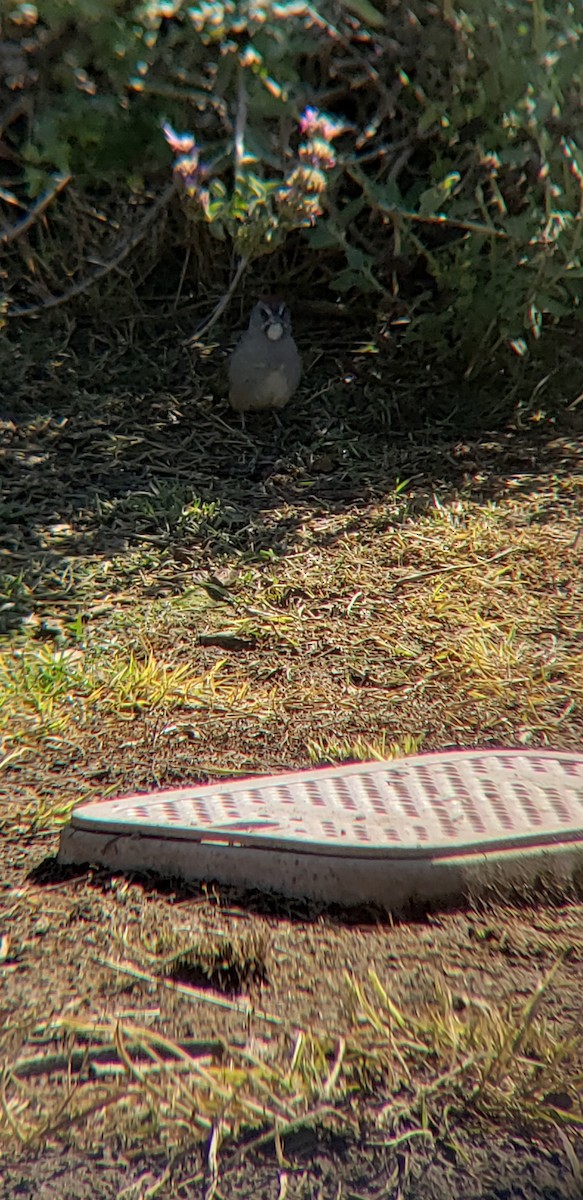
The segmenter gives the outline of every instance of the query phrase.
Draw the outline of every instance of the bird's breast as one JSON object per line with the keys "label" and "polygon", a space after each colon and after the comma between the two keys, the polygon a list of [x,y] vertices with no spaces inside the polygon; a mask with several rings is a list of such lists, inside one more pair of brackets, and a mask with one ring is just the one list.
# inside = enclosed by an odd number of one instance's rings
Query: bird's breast
{"label": "bird's breast", "polygon": [[278,405],[286,402],[290,394],[290,383],[285,367],[281,367],[268,369],[256,379],[256,387],[263,402]]}

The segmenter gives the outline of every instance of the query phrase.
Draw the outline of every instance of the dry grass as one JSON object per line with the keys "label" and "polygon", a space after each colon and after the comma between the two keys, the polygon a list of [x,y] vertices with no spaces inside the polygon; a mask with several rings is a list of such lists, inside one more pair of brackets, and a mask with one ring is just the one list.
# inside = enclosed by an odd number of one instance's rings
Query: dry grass
{"label": "dry grass", "polygon": [[[363,1107],[386,1146],[396,1146],[418,1137],[434,1140],[468,1111],[496,1121],[517,1120],[534,1125],[583,1126],[580,1068],[581,1030],[562,1038],[540,1015],[540,1007],[564,962],[562,955],[524,1003],[501,1006],[450,990],[438,974],[431,979],[431,997],[412,1012],[394,1000],[374,969],[362,980],[347,975],[344,983],[346,1018],[339,1030],[301,1029],[256,1008],[253,1019],[264,1025],[265,1037],[254,1046],[248,1039],[177,1042],[152,1026],[126,1017],[97,1022],[64,1015],[45,1021],[30,1021],[27,1031],[17,1022],[4,1028],[0,1134],[5,1145],[33,1147],[70,1138],[82,1145],[97,1144],[123,1129],[125,1138],[158,1139],[171,1151],[197,1136],[216,1136],[218,1145],[253,1129],[261,1139],[282,1137],[301,1124],[321,1123],[356,1131]],[[245,1005],[210,995],[199,989],[166,982],[189,1005],[213,1004],[245,1014]],[[110,966],[156,985],[157,977],[126,964]]]}
{"label": "dry grass", "polygon": [[[48,1144],[161,1143],[174,1153],[192,1136],[208,1138],[207,1172],[219,1178],[221,1147],[244,1132],[272,1140],[280,1156],[286,1132],[306,1123],[367,1132],[396,1154],[443,1140],[458,1154],[458,1122],[466,1117],[573,1134],[582,1125],[581,1046],[572,1016],[555,1012],[565,974],[576,994],[581,947],[567,907],[533,947],[529,929],[499,945],[530,965],[519,995],[499,989],[500,962],[495,962],[495,991],[484,995],[479,976],[491,938],[469,944],[460,965],[442,972],[450,934],[433,960],[412,926],[400,958],[392,936],[356,950],[349,932],[331,948],[321,928],[292,932],[279,955],[221,929],[225,919],[206,896],[208,923],[195,939],[180,925],[180,909],[158,897],[150,949],[144,943],[148,903],[124,881],[107,881],[108,902],[97,904],[90,886],[79,909],[65,882],[38,894],[18,864],[34,862],[35,839],[48,839],[78,800],[208,778],[352,759],[383,758],[446,746],[528,745],[579,748],[583,740],[583,547],[580,536],[582,467],[579,434],[521,403],[522,430],[508,420],[500,433],[453,432],[454,416],[416,424],[411,409],[428,388],[413,370],[405,381],[394,370],[390,404],[383,393],[381,354],[375,368],[380,384],[361,384],[368,360],[358,347],[334,350],[336,366],[280,426],[241,427],[212,394],[212,370],[202,360],[194,396],[179,355],[127,360],[111,348],[99,362],[56,351],[38,385],[30,361],[22,364],[19,418],[6,414],[3,458],[13,487],[3,502],[5,592],[0,669],[0,771],[6,827],[15,844],[14,892],[3,905],[4,971],[16,990],[2,1028],[2,1115],[4,1144],[25,1151]],[[17,1000],[21,958],[35,963],[34,989],[23,1007]],[[250,998],[230,999],[220,987],[231,971]],[[87,981],[79,985],[77,921],[86,921],[81,933]],[[125,986],[147,992],[149,1000],[119,1001]],[[418,972],[403,991],[407,955]],[[165,921],[173,927],[169,945],[156,940]],[[450,382],[445,380],[437,409],[451,402]],[[559,949],[576,948],[574,967]],[[473,987],[464,980],[477,963]]]}

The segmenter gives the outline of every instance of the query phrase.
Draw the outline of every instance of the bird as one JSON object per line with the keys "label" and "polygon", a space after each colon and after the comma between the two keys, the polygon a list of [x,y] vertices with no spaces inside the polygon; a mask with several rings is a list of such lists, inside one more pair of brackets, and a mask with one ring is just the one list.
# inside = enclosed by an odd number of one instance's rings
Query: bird
{"label": "bird", "polygon": [[233,409],[241,413],[270,409],[279,410],[285,407],[294,394],[299,384],[302,372],[302,361],[292,334],[291,313],[285,301],[277,297],[258,300],[251,312],[248,327],[240,339],[231,356],[229,364],[229,401]]}

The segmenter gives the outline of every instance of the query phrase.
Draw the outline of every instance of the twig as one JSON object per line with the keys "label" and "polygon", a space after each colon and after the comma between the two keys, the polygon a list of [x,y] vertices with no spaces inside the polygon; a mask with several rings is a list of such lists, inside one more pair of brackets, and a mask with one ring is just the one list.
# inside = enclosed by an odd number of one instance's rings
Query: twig
{"label": "twig", "polygon": [[276,1126],[264,1134],[244,1144],[236,1153],[228,1168],[229,1171],[239,1164],[241,1160],[251,1152],[266,1146],[277,1137],[285,1137],[305,1127],[312,1127],[320,1122],[326,1116],[338,1116],[339,1112],[336,1107],[329,1105],[322,1105],[283,1125]]}
{"label": "twig", "polygon": [[391,586],[393,590],[406,584],[447,572],[461,572],[482,567],[505,557],[514,552],[514,548],[510,547],[496,554],[489,558],[465,564],[457,564],[443,565],[423,571],[416,572],[406,576],[393,582]]}
{"label": "twig", "polygon": [[201,337],[213,327],[229,304],[240,280],[250,260],[248,255],[244,255],[239,260],[237,267],[227,291],[221,298],[207,319],[197,328],[195,332],[184,344],[191,345],[199,341]]}
{"label": "twig", "polygon": [[253,1017],[281,1027],[285,1024],[283,1019],[254,1007],[251,1003],[232,1002],[199,989],[178,983],[162,976],[156,976],[138,969],[129,964],[121,963],[95,956],[94,961],[103,966],[113,971],[122,973],[156,986],[161,986],[186,997],[194,1002],[205,1003],[223,1008],[238,1013],[247,1018]]}
{"label": "twig", "polygon": [[173,309],[176,310],[178,305],[190,259],[191,253],[191,247],[188,245],[184,258],[179,281],[173,304]]}
{"label": "twig", "polygon": [[127,1101],[131,1093],[127,1086],[121,1087],[103,1097],[99,1098],[80,1111],[67,1113],[66,1109],[78,1088],[76,1084],[56,1111],[46,1122],[25,1138],[25,1144],[34,1146],[35,1142],[45,1144],[47,1140],[65,1126],[69,1131],[77,1126],[88,1127],[88,1120],[95,1113],[103,1114],[106,1109],[123,1101]]}
{"label": "twig", "polygon": [[[73,1050],[68,1053],[41,1055],[34,1058],[17,1061],[11,1066],[11,1074],[15,1077],[21,1079],[69,1071],[77,1074],[87,1066],[109,1066],[119,1063],[119,1056],[114,1046],[89,1046],[81,1050]],[[211,1054],[220,1054],[223,1049],[223,1043],[216,1041],[187,1040],[178,1044],[180,1049],[191,1058],[198,1057],[206,1057]],[[129,1043],[128,1050],[139,1058],[149,1058],[140,1043]],[[159,1052],[164,1060],[176,1065],[170,1051],[163,1047]]]}
{"label": "twig", "polygon": [[442,214],[433,214],[423,215],[398,205],[386,203],[370,190],[368,179],[360,171],[353,167],[347,166],[347,172],[350,176],[362,189],[372,207],[387,216],[408,221],[441,226],[475,233],[501,240],[513,240],[509,233],[496,227],[469,220],[454,219]]}
{"label": "twig", "polygon": [[402,170],[412,156],[413,152],[413,147],[408,143],[393,163],[387,177],[387,184],[389,185],[396,182]]}
{"label": "twig", "polygon": [[242,165],[244,157],[244,142],[247,119],[247,93],[245,79],[245,69],[241,66],[239,70],[234,142],[234,172],[236,184],[242,175]]}
{"label": "twig", "polygon": [[7,245],[27,231],[42,214],[59,193],[71,182],[72,175],[60,175],[55,178],[53,186],[47,189],[35,204],[21,220],[0,230],[0,244]]}
{"label": "twig", "polygon": [[131,237],[121,244],[114,256],[106,262],[99,265],[93,273],[58,296],[53,296],[42,303],[26,307],[9,310],[3,315],[10,318],[31,316],[54,308],[84,293],[97,282],[120,265],[138,245],[163,208],[167,206],[176,191],[176,185],[173,181],[151,207]]}

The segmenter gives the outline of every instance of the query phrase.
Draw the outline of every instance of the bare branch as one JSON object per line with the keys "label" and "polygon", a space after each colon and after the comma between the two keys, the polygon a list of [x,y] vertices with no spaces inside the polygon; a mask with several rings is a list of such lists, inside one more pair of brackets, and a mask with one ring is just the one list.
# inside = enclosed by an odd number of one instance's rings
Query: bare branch
{"label": "bare branch", "polygon": [[29,229],[42,214],[56,197],[71,181],[72,175],[63,175],[55,177],[53,186],[47,189],[39,199],[21,220],[10,226],[6,226],[0,230],[0,244],[6,245],[15,240]]}

